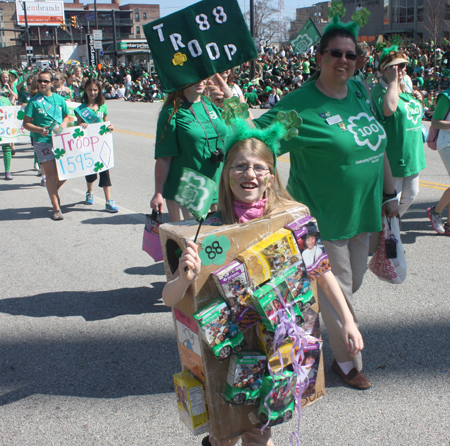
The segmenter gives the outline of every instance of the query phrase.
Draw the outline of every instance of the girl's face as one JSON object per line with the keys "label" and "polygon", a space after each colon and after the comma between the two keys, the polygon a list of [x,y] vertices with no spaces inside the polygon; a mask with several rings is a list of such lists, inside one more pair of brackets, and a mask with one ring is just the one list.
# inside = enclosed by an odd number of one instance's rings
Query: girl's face
{"label": "girl's face", "polygon": [[7,84],[9,81],[9,77],[8,73],[3,73],[1,76],[1,80],[3,84]]}
{"label": "girl's face", "polygon": [[[262,199],[267,188],[271,186],[274,176],[270,173],[268,165],[262,160],[251,152],[247,151],[240,151],[235,158],[229,171],[229,178],[230,188],[234,196],[234,198],[244,203],[255,203]],[[240,168],[248,168],[242,173],[236,172],[234,168]],[[255,169],[262,168],[266,170],[257,174],[255,173]]]}
{"label": "girl's face", "polygon": [[91,100],[95,100],[97,97],[99,93],[99,91],[98,87],[94,84],[90,84],[87,88],[86,90],[86,94],[87,94],[89,99]]}
{"label": "girl's face", "polygon": [[46,74],[40,74],[37,81],[39,90],[41,93],[45,93],[50,91],[52,83],[50,76],[50,75]]}
{"label": "girl's face", "polygon": [[201,95],[204,91],[206,87],[206,79],[202,81],[197,83],[183,90],[186,97],[187,97],[195,95]]}

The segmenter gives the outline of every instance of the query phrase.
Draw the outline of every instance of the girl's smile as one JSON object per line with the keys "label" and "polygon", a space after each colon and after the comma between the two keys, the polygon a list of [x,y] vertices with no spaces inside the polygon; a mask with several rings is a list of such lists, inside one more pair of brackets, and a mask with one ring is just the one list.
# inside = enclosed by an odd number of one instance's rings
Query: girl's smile
{"label": "girl's smile", "polygon": [[267,188],[271,186],[271,182],[274,178],[265,162],[250,152],[246,151],[242,151],[237,154],[232,166],[229,170],[230,188],[234,196],[234,198],[244,203],[255,203],[263,198]]}

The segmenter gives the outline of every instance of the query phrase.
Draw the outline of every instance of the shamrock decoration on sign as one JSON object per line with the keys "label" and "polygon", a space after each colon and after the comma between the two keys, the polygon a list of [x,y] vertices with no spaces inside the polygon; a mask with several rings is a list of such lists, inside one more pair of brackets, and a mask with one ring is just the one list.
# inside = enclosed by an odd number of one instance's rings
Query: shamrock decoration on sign
{"label": "shamrock decoration on sign", "polygon": [[273,121],[273,122],[281,122],[285,127],[287,131],[283,139],[288,140],[298,135],[298,128],[303,124],[302,118],[298,116],[297,112],[291,111],[287,113],[282,111],[278,112]]}
{"label": "shamrock decoration on sign", "polygon": [[23,120],[24,118],[24,111],[22,110],[20,110],[17,115],[17,117],[19,120]]}
{"label": "shamrock decoration on sign", "polygon": [[63,149],[56,149],[54,152],[56,160],[57,159],[59,159],[67,152]]}
{"label": "shamrock decoration on sign", "polygon": [[184,54],[180,52],[176,52],[172,60],[173,65],[175,66],[180,65],[178,66],[183,66],[184,62],[188,61],[187,60],[187,56]]}
{"label": "shamrock decoration on sign", "polygon": [[84,136],[84,131],[82,131],[82,130],[78,128],[74,131],[73,135],[72,135],[75,140],[76,138]]}
{"label": "shamrock decoration on sign", "polygon": [[237,118],[246,119],[249,117],[249,113],[248,109],[249,107],[247,103],[240,103],[239,98],[235,96],[231,97],[233,98],[225,99],[223,103],[223,108],[222,117],[227,125],[231,125],[231,122]]}
{"label": "shamrock decoration on sign", "polygon": [[95,172],[99,172],[100,170],[104,168],[104,164],[99,162],[98,162],[94,164],[96,165],[95,166],[94,170]]}
{"label": "shamrock decoration on sign", "polygon": [[203,265],[207,266],[212,263],[216,265],[223,265],[226,260],[226,254],[231,246],[229,239],[224,235],[218,237],[215,235],[208,235],[203,241],[201,245],[203,249],[199,252],[199,256]]}
{"label": "shamrock decoration on sign", "polygon": [[102,136],[104,135],[110,131],[108,127],[106,125],[102,125],[100,128],[100,130],[99,134]]}

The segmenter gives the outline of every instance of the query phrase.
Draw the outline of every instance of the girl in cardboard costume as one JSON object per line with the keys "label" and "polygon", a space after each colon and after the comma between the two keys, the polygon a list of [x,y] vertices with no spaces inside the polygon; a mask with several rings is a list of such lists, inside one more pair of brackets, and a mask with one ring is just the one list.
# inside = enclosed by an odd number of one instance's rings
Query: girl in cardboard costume
{"label": "girl in cardboard costume", "polygon": [[[218,211],[212,219],[204,224],[234,224],[244,223],[260,217],[269,217],[271,212],[294,201],[282,186],[276,170],[276,153],[279,146],[279,140],[287,133],[285,127],[279,121],[266,130],[253,129],[244,121],[234,121],[235,131],[227,140],[225,148],[226,152],[224,168],[220,177]],[[189,285],[197,279],[201,269],[201,265],[197,245],[188,240],[186,249],[181,255],[178,268],[173,277],[165,286],[163,292],[163,301],[168,306],[173,306],[182,300]],[[351,355],[355,355],[364,347],[362,338],[335,278],[332,272],[328,269],[317,279],[319,284],[324,290],[333,304],[343,323],[342,334]],[[260,445],[273,446],[269,427],[261,434],[259,429],[254,428],[240,436],[221,441],[217,441],[210,437],[206,437],[201,444],[216,446],[234,446],[242,436],[243,445]]]}

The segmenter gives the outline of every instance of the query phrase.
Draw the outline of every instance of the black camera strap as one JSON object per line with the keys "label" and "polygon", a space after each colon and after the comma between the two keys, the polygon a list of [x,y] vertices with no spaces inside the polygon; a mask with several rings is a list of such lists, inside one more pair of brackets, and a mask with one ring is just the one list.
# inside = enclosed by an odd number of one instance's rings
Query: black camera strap
{"label": "black camera strap", "polygon": [[[189,108],[188,108],[191,113],[197,121],[204,131],[209,150],[211,153],[211,149],[209,141],[206,130],[198,118],[195,112],[192,107],[192,103],[189,103]],[[216,128],[210,115],[210,112],[207,107],[202,97],[201,98],[201,102],[205,111],[205,112],[209,118],[210,122],[216,133],[221,142],[223,143],[224,141],[219,134]]]}

